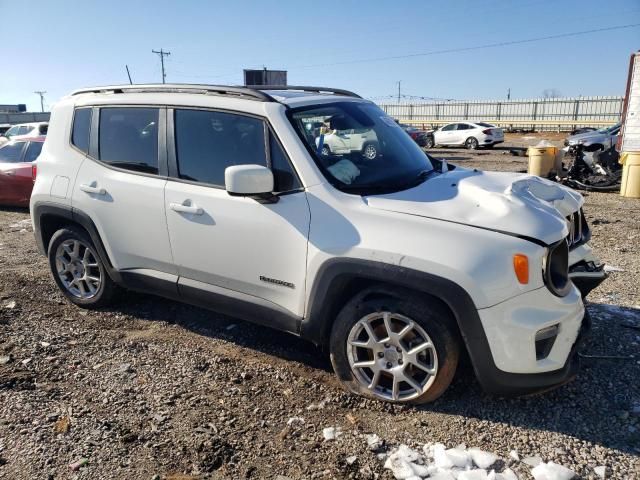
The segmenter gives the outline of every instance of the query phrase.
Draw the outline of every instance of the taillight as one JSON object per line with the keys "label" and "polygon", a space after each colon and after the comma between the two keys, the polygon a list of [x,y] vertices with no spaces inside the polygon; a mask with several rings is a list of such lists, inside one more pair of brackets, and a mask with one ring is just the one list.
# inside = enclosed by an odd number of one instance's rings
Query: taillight
{"label": "taillight", "polygon": [[492,130],[490,129],[486,129],[482,131],[483,134],[488,135],[492,135]]}
{"label": "taillight", "polygon": [[32,176],[32,181],[35,183],[36,178],[37,174],[37,166],[34,162],[34,164],[32,164],[32,170],[31,168]]}

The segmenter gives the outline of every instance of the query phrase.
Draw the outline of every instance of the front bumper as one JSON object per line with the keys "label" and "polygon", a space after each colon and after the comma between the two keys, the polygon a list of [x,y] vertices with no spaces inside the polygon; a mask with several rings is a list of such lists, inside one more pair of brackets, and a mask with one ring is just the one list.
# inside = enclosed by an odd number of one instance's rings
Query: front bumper
{"label": "front bumper", "polygon": [[585,310],[577,337],[563,366],[559,369],[547,372],[526,374],[517,374],[505,372],[493,367],[485,366],[482,370],[482,374],[476,367],[476,374],[485,391],[493,394],[507,396],[529,395],[555,389],[573,380],[578,373],[580,365],[578,351],[588,336],[591,326],[591,321],[588,311]]}
{"label": "front bumper", "polygon": [[[579,343],[578,338],[583,336],[589,324],[588,316],[585,311],[579,290],[574,287],[566,297],[557,297],[551,294],[546,287],[538,289],[518,296],[494,306],[478,311],[484,332],[486,336],[487,350],[484,358],[473,354],[474,367],[479,381],[487,392],[504,395],[528,394],[556,387],[572,379],[576,374],[578,367],[575,353]],[[537,356],[536,341],[536,334],[542,330],[557,325],[557,334],[548,352],[542,357]]]}

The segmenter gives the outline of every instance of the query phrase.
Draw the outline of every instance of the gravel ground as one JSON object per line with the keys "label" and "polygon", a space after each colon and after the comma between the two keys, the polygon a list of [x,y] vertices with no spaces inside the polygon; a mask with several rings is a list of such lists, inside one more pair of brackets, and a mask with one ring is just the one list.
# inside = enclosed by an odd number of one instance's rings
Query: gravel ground
{"label": "gravel ground", "polygon": [[[26,211],[0,208],[0,479],[122,478],[127,479],[261,478],[288,479],[309,478],[394,478],[384,467],[384,454],[402,444],[417,447],[439,441],[448,448],[463,444],[498,454],[497,472],[509,466],[523,479],[530,479],[531,466],[508,455],[515,449],[521,459],[536,455],[572,469],[582,478],[599,478],[593,468],[605,465],[607,478],[640,478],[640,310],[639,202],[610,194],[591,193],[586,196],[585,211],[593,230],[592,244],[602,259],[619,270],[590,295],[589,309],[594,321],[593,333],[583,352],[583,369],[575,381],[552,392],[526,398],[504,399],[484,395],[468,367],[461,367],[452,386],[436,403],[420,407],[401,407],[356,398],[344,392],[334,378],[326,353],[295,337],[152,296],[127,293],[112,308],[94,312],[83,311],[67,303],[51,281],[45,258],[38,255]],[[526,168],[526,158],[510,156],[506,150],[470,152],[454,149],[436,149],[431,152],[452,162],[479,168],[516,171]],[[323,428],[340,427],[342,434],[333,440],[324,440]],[[366,435],[375,433],[383,440],[369,447]],[[511,136],[508,141],[518,144],[534,141]]]}

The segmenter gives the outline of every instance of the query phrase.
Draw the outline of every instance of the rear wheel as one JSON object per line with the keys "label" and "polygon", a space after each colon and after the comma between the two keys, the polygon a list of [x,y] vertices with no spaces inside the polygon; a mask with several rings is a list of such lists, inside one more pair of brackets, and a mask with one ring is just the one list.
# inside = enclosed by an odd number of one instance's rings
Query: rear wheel
{"label": "rear wheel", "polygon": [[474,150],[478,148],[478,141],[477,139],[473,137],[469,137],[465,142],[465,147],[470,150]]}
{"label": "rear wheel", "polygon": [[428,137],[425,142],[425,148],[432,149],[430,148],[434,148],[435,144],[434,145],[434,140],[432,137]]}
{"label": "rear wheel", "polygon": [[48,257],[51,271],[56,283],[66,297],[73,303],[85,308],[98,308],[109,304],[117,287],[107,273],[105,266],[97,253],[95,246],[86,232],[79,228],[69,226],[56,232],[51,239],[48,250]]}
{"label": "rear wheel", "polygon": [[362,396],[398,403],[424,403],[432,401],[439,397],[451,383],[457,367],[460,347],[456,328],[448,311],[435,300],[431,302],[408,291],[386,287],[366,289],[348,302],[337,317],[332,329],[330,341],[331,359],[335,372],[349,390]]}
{"label": "rear wheel", "polygon": [[376,158],[378,154],[378,152],[376,144],[372,143],[367,143],[369,144],[365,144],[362,153],[364,157],[368,160],[372,160]]}

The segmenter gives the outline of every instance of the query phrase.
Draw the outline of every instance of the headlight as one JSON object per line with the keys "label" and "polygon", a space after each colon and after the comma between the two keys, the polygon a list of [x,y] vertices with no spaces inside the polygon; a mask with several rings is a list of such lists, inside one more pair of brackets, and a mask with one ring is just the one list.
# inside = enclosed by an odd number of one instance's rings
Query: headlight
{"label": "headlight", "polygon": [[568,266],[569,250],[567,240],[564,239],[548,247],[548,252],[543,262],[543,275],[544,281],[548,289],[555,295],[561,297],[565,296],[571,291],[571,284],[568,272]]}

